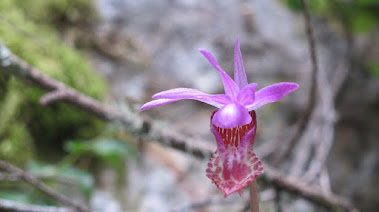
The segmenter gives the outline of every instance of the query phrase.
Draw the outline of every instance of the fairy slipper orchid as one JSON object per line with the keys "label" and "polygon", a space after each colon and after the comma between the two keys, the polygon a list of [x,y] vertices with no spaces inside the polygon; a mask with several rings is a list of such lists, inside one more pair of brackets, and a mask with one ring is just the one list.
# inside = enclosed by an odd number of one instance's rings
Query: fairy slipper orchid
{"label": "fairy slipper orchid", "polygon": [[143,105],[140,109],[141,111],[185,99],[191,99],[200,101],[218,108],[211,116],[211,131],[214,135],[217,143],[217,150],[210,160],[206,172],[207,177],[211,179],[222,192],[227,196],[235,192],[242,194],[243,189],[259,175],[263,173],[263,168],[261,163],[257,157],[253,152],[253,146],[255,138],[257,125],[255,110],[266,104],[279,101],[283,97],[296,90],[299,86],[294,83],[284,82],[271,85],[264,88],[256,92],[257,84],[254,83],[248,84],[241,54],[239,40],[237,39],[235,47],[234,62],[234,82],[221,68],[210,52],[201,49],[200,51],[215,69],[220,73],[224,87],[225,94],[210,95],[195,89],[187,88],[177,88],[157,93],[153,96],[154,100]]}

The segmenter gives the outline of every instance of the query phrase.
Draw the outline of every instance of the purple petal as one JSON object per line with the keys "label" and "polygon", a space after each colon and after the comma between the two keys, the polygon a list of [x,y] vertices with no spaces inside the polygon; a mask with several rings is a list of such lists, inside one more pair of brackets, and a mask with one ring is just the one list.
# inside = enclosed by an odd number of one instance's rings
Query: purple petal
{"label": "purple petal", "polygon": [[249,111],[254,110],[255,110],[263,105],[270,103],[279,101],[281,98],[296,90],[299,86],[295,83],[288,83],[282,82],[284,83],[279,83],[268,86],[258,91],[255,95],[255,99],[254,103],[247,106],[246,107]]}
{"label": "purple petal", "polygon": [[154,95],[153,94],[153,98],[160,99],[174,99],[178,100],[185,99],[192,99],[204,102],[205,103],[209,104],[218,108],[220,108],[227,104],[231,102],[231,99],[227,96],[223,94],[215,95],[211,95],[207,94],[195,89],[187,88],[174,88],[176,89],[172,89],[160,92]]}
{"label": "purple petal", "polygon": [[211,124],[211,131],[214,135],[216,140],[217,147],[217,151],[221,154],[224,154],[226,152],[225,145],[223,141],[223,139],[219,132],[217,130],[214,124]]}
{"label": "purple petal", "polygon": [[251,83],[246,86],[238,93],[237,100],[239,103],[245,106],[248,105],[253,104],[255,99],[255,93],[257,86],[257,84],[255,83]]}
{"label": "purple petal", "polygon": [[248,150],[252,148],[251,143],[252,138],[255,139],[256,131],[256,125],[254,125],[242,138],[240,144],[238,148],[239,153],[241,156],[241,158],[243,158],[245,157]]}
{"label": "purple petal", "polygon": [[179,99],[157,99],[159,100],[155,100],[145,103],[140,109],[140,111],[142,111],[155,107],[167,104],[181,100]]}
{"label": "purple petal", "polygon": [[225,90],[225,94],[229,96],[234,100],[236,99],[239,89],[236,83],[232,80],[230,76],[225,73],[221,68],[211,53],[205,50],[200,50],[200,52],[204,55],[214,68],[218,70],[220,73],[224,87]]}
{"label": "purple petal", "polygon": [[212,122],[215,126],[223,128],[233,128],[238,126],[242,126],[250,123],[252,119],[249,113],[246,108],[242,105],[237,103],[231,103],[223,107],[215,113]]}
{"label": "purple petal", "polygon": [[246,73],[244,69],[243,61],[242,56],[240,49],[240,45],[239,40],[237,37],[235,48],[234,61],[234,79],[235,83],[239,86],[240,90],[244,88],[248,83]]}

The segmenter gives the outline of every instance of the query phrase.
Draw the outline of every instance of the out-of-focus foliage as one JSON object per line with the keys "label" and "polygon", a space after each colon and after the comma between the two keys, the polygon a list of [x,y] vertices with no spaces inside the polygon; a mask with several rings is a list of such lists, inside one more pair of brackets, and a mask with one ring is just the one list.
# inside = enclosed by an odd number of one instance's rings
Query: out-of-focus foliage
{"label": "out-of-focus foliage", "polygon": [[63,185],[67,184],[72,187],[79,189],[87,198],[91,196],[94,186],[94,180],[93,176],[89,173],[73,166],[72,165],[56,166],[44,164],[36,161],[29,161],[26,165],[26,170],[34,175],[47,180],[52,179],[50,185],[55,184],[55,186]]}
{"label": "out-of-focus foliage", "polygon": [[[330,26],[338,31],[345,33],[350,33],[350,36],[365,35],[369,35],[366,37],[373,37],[377,39],[379,23],[379,0],[356,0],[352,1],[338,0],[308,0],[309,7],[313,15],[319,19],[323,20]],[[365,54],[365,58],[361,58],[360,63],[364,66],[368,73],[374,76],[379,76],[379,67],[378,63],[373,61],[377,60],[377,55],[373,54],[374,55]],[[301,0],[285,0],[287,6],[296,11],[302,10]]]}
{"label": "out-of-focus foliage", "polygon": [[[333,22],[337,19],[342,19],[352,31],[358,33],[362,33],[367,32],[374,29],[375,26],[378,26],[379,20],[379,2],[376,0],[357,0],[353,1],[337,0],[312,0],[308,1],[310,9],[314,13],[329,19]],[[302,6],[300,0],[285,0],[288,7],[297,11],[302,10]]]}
{"label": "out-of-focus foliage", "polygon": [[118,167],[122,165],[125,158],[133,154],[131,148],[125,143],[119,140],[111,139],[97,139],[97,140],[85,142],[77,140],[70,141],[66,143],[65,148],[70,154],[82,156],[85,155],[89,155],[94,156],[113,165]]}
{"label": "out-of-focus foliage", "polygon": [[35,0],[31,1],[19,0],[13,0],[14,4],[21,9],[28,19],[31,19],[40,24],[54,25],[60,28],[64,27],[81,26],[91,26],[98,17],[94,3],[94,1],[90,0],[48,0],[50,1],[42,0]]}
{"label": "out-of-focus foliage", "polygon": [[[93,191],[95,185],[93,176],[87,172],[72,166],[54,166],[31,160],[26,165],[26,170],[51,187],[67,193],[71,195],[74,194],[78,195],[78,198],[89,198]],[[6,187],[2,181],[2,188],[0,191],[0,198],[3,198],[23,203],[49,205],[54,205],[57,203],[52,198],[41,194],[26,183],[8,183]]]}
{"label": "out-of-focus foliage", "polygon": [[[8,78],[6,82],[4,80],[3,82],[9,92],[2,92],[0,98],[0,154],[1,158],[7,160],[14,159],[14,163],[19,163],[26,160],[32,156],[34,152],[34,149],[32,144],[32,140],[28,131],[25,125],[22,121],[17,119],[21,112],[19,109],[23,98],[22,91],[17,89],[17,81]],[[29,151],[24,151],[27,149]]]}
{"label": "out-of-focus foliage", "polygon": [[375,61],[369,61],[367,66],[368,66],[369,71],[374,75],[379,76],[379,62]]}
{"label": "out-of-focus foliage", "polygon": [[87,166],[92,165],[87,162],[91,161],[100,165],[102,164],[107,167],[112,166],[117,171],[118,175],[118,183],[122,185],[125,174],[125,170],[124,161],[129,157],[135,156],[134,152],[134,146],[121,140],[108,138],[100,138],[98,139],[85,141],[81,140],[74,140],[70,141],[65,144],[65,150],[70,153],[62,160],[61,165],[65,165],[66,164],[70,165],[76,163],[81,164],[82,161],[86,161]]}
{"label": "out-of-focus foliage", "polygon": [[2,188],[0,191],[0,198],[15,201],[20,203],[29,204],[52,205],[56,204],[55,203],[51,198],[44,197],[39,192],[32,188],[24,185],[22,185],[26,187],[21,188],[21,187],[20,183],[17,188],[13,187],[7,188]]}
{"label": "out-of-focus foliage", "polygon": [[[50,1],[40,0],[33,1],[13,0],[0,0],[0,42],[4,43],[11,51],[49,76],[67,84],[90,96],[100,99],[106,93],[106,85],[104,80],[90,68],[89,64],[79,52],[62,43],[55,28],[57,23],[72,23],[76,21],[88,21],[95,16],[85,14],[92,14],[93,6],[92,1],[78,0],[54,0]],[[98,130],[103,124],[98,120],[68,105],[60,103],[54,104],[48,107],[43,107],[38,103],[39,99],[45,92],[33,86],[29,86],[0,71],[0,158],[21,165],[37,151],[39,158],[52,158],[56,157],[59,147],[64,140],[75,138],[90,138],[97,134]],[[35,148],[34,143],[38,144],[39,148]]]}

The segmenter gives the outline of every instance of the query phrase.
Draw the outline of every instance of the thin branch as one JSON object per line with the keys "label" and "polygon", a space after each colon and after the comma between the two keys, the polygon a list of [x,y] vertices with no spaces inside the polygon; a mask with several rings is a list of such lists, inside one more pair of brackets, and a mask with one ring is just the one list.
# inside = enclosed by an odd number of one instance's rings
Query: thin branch
{"label": "thin branch", "polygon": [[17,175],[13,174],[5,173],[1,172],[0,175],[0,181],[9,181],[13,182],[21,180],[20,179]]}
{"label": "thin branch", "polygon": [[[38,85],[42,88],[48,91],[64,93],[67,98],[64,98],[64,101],[74,105],[96,116],[109,121],[113,120],[123,120],[122,115],[116,111],[98,103],[98,101],[79,92],[74,89],[69,87],[63,83],[53,79],[47,76],[42,74],[39,70],[31,66],[26,62],[10,52],[5,46],[0,44],[0,56],[1,64],[0,71],[2,70],[11,72],[11,74],[24,78]],[[47,97],[41,100],[44,104]]]}
{"label": "thin branch", "polygon": [[[79,184],[79,182],[77,182],[69,178],[64,176],[60,176],[56,174],[34,174],[33,176],[39,180],[45,180],[52,181],[65,185],[74,186],[78,186]],[[0,181],[7,181],[11,182],[22,181],[23,179],[19,176],[15,174],[10,173],[6,173],[0,172]]]}
{"label": "thin branch", "polygon": [[[186,152],[190,152],[195,156],[199,158],[209,158],[213,152],[210,147],[198,145],[192,145],[188,143],[192,139],[171,131],[163,131],[158,127],[150,119],[143,119],[133,113],[121,116],[114,114],[120,114],[106,107],[97,101],[65,85],[42,74],[36,69],[30,66],[25,62],[20,59],[14,60],[15,56],[4,58],[0,47],[0,71],[4,68],[14,74],[9,68],[10,64],[14,67],[26,67],[21,71],[26,73],[22,76],[29,76],[27,78],[37,85],[50,91],[59,85],[64,89],[69,89],[75,96],[80,98],[74,98],[67,102],[81,109],[85,112],[91,113],[100,118],[112,121],[121,121],[124,125],[125,129],[143,141],[156,141],[164,145]],[[299,179],[291,178],[284,176],[274,168],[264,163],[265,171],[261,179],[266,182],[278,187],[285,191],[294,193],[315,203],[326,206],[343,208],[347,211],[354,212],[358,211],[352,204],[340,197],[333,194],[327,195],[322,193],[316,188],[307,185]],[[83,98],[92,103],[87,105],[87,101],[81,101]],[[22,66],[17,65],[18,62],[22,62]],[[87,107],[95,107],[87,110]],[[33,74],[28,72],[33,71]],[[85,106],[80,105],[85,103]]]}
{"label": "thin branch", "polygon": [[266,174],[264,174],[262,179],[267,183],[269,183],[273,185],[277,188],[285,190],[288,192],[298,195],[302,197],[320,205],[328,207],[333,208],[339,207],[347,211],[352,212],[356,212],[360,211],[356,208],[348,201],[334,194],[325,194],[318,189],[308,185],[302,181],[298,179],[293,177],[289,177],[282,174],[273,168],[265,164],[264,165],[264,169]]}
{"label": "thin branch", "polygon": [[16,202],[8,200],[2,199],[0,199],[0,209],[6,210],[6,211],[25,212],[74,212],[74,211],[68,208],[59,207],[49,206],[34,205],[28,204],[23,204]]}
{"label": "thin branch", "polygon": [[0,160],[0,168],[7,171],[8,172],[15,175],[20,178],[37,188],[37,189],[53,198],[59,202],[63,204],[73,208],[78,212],[89,212],[89,209],[75,202],[63,195],[53,190],[52,189],[41,182],[36,178],[19,168],[12,165],[7,162]]}
{"label": "thin branch", "polygon": [[321,189],[323,193],[331,194],[332,192],[331,187],[329,174],[326,168],[327,167],[324,167],[321,172],[320,177],[320,181],[319,179]]}
{"label": "thin branch", "polygon": [[289,155],[291,150],[295,144],[303,134],[306,128],[307,124],[310,120],[311,115],[314,110],[316,102],[317,94],[317,86],[318,64],[318,60],[316,50],[315,37],[313,29],[311,22],[311,18],[308,5],[306,0],[301,0],[303,11],[304,19],[306,27],[306,31],[308,42],[310,54],[311,64],[312,65],[311,78],[309,94],[308,104],[302,116],[291,129],[291,133],[288,140],[287,140],[285,145],[280,145],[283,149],[277,155],[274,160],[274,164],[277,166],[281,161]]}
{"label": "thin branch", "polygon": [[64,101],[70,97],[70,94],[66,92],[64,91],[66,90],[58,89],[60,90],[52,91],[46,94],[40,98],[40,104],[44,106],[46,106],[52,103],[59,101]]}

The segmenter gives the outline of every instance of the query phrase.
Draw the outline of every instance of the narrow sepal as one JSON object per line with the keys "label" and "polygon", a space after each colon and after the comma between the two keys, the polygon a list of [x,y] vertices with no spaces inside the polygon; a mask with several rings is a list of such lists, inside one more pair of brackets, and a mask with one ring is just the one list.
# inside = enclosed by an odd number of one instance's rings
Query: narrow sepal
{"label": "narrow sepal", "polygon": [[153,94],[153,98],[158,99],[175,99],[179,100],[186,99],[190,99],[197,100],[216,107],[219,108],[223,107],[226,103],[227,104],[231,102],[231,98],[224,94],[219,94],[213,95],[207,94],[196,89],[186,88],[174,88],[176,89],[172,89],[160,92],[154,95]]}
{"label": "narrow sepal", "polygon": [[249,111],[254,110],[266,104],[279,101],[281,98],[287,95],[296,90],[299,86],[295,83],[282,82],[284,83],[279,83],[268,86],[262,89],[255,93],[255,101],[251,104],[246,106],[246,107]]}
{"label": "narrow sepal", "polygon": [[248,83],[247,77],[246,74],[243,63],[242,55],[240,49],[240,43],[238,38],[237,38],[235,47],[234,62],[234,79],[235,83],[239,86],[240,90],[244,88]]}
{"label": "narrow sepal", "polygon": [[152,108],[163,105],[178,101],[181,99],[157,99],[159,100],[155,100],[145,103],[140,109],[140,111],[142,111]]}
{"label": "narrow sepal", "polygon": [[236,83],[232,80],[230,76],[223,71],[211,53],[205,50],[200,50],[200,51],[206,58],[216,70],[218,70],[221,76],[222,80],[224,86],[225,94],[232,98],[232,100],[236,100],[239,89]]}

